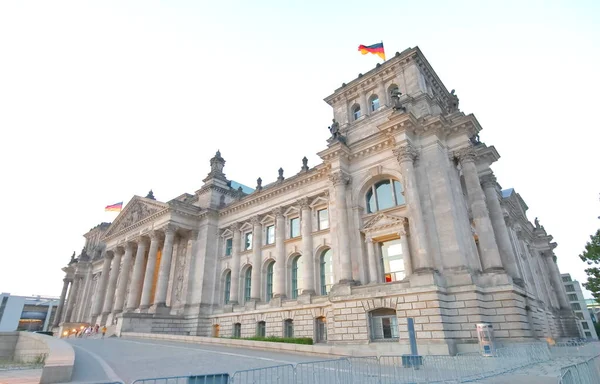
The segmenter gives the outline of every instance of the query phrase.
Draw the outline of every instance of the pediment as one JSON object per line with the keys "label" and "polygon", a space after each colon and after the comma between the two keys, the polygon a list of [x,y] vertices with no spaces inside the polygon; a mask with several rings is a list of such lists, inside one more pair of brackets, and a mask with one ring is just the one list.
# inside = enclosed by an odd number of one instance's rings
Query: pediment
{"label": "pediment", "polygon": [[106,232],[105,237],[108,237],[130,227],[148,217],[158,212],[168,208],[168,204],[149,199],[143,198],[139,196],[134,196],[134,197],[117,217]]}
{"label": "pediment", "polygon": [[403,228],[406,220],[406,217],[389,214],[384,213],[380,213],[369,219],[363,226],[363,231],[368,232],[382,229],[387,228],[396,227]]}

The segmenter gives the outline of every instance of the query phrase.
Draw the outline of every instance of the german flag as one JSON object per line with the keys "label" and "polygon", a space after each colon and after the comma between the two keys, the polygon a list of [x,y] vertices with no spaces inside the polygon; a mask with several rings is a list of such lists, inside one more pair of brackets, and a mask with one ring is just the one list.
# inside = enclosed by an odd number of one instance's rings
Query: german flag
{"label": "german flag", "polygon": [[368,53],[376,54],[377,55],[384,60],[385,60],[385,55],[383,43],[379,43],[375,44],[369,46],[359,45],[358,50],[359,51],[364,55]]}
{"label": "german flag", "polygon": [[110,212],[119,212],[122,210],[123,202],[120,202],[115,204],[109,205],[105,207],[105,211]]}

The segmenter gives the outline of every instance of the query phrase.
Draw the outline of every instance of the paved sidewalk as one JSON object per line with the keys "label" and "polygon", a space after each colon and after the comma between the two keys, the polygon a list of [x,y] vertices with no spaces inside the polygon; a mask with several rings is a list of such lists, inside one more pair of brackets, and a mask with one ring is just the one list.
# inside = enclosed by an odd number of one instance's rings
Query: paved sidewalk
{"label": "paved sidewalk", "polygon": [[18,370],[4,371],[0,371],[0,384],[39,384],[42,373],[42,369],[32,369],[30,370]]}

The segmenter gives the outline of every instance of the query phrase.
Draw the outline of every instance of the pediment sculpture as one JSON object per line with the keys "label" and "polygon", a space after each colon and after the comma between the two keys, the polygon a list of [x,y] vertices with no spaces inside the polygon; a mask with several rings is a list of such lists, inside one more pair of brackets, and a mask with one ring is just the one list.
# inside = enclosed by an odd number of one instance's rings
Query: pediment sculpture
{"label": "pediment sculpture", "polygon": [[391,214],[380,213],[373,217],[364,224],[363,229],[364,232],[370,232],[393,227],[397,226],[403,229],[406,222],[406,218],[402,216],[391,215]]}
{"label": "pediment sculpture", "polygon": [[151,215],[160,211],[168,207],[166,204],[158,203],[152,204],[136,199],[128,204],[107,232],[106,236],[119,232],[124,229],[129,227]]}

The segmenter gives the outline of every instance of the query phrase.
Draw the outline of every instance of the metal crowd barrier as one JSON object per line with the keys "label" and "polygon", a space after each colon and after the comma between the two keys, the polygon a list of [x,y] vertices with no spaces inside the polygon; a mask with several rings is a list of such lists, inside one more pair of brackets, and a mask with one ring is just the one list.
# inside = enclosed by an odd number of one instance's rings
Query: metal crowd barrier
{"label": "metal crowd barrier", "polygon": [[600,383],[600,355],[598,355],[579,363],[564,367],[561,370],[560,384],[593,384]]}
{"label": "metal crowd barrier", "polygon": [[179,376],[175,376],[159,378],[153,378],[141,379],[135,380],[132,384],[229,384],[229,376],[226,372],[222,374],[195,375]]}

